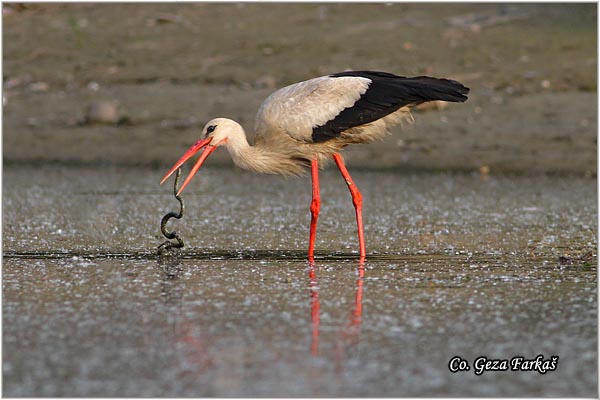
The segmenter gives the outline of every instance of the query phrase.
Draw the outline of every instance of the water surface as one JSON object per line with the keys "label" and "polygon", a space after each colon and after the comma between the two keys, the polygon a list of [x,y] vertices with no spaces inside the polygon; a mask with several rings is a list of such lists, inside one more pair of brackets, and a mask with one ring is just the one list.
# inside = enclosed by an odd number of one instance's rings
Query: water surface
{"label": "water surface", "polygon": [[[254,175],[237,170],[205,168],[185,191],[186,215],[168,226],[179,231],[187,245],[179,258],[157,258],[154,251],[163,239],[158,228],[161,216],[177,207],[169,185],[157,186],[163,171],[148,169],[8,166],[4,169],[3,224],[3,378],[5,396],[593,396],[597,395],[596,194],[594,180],[559,176],[506,177],[359,171],[352,174],[364,195],[368,259],[363,266],[358,262],[353,209],[344,183],[334,170],[322,173],[322,208],[317,239],[317,260],[312,268],[304,259],[308,239],[310,179],[289,180]],[[533,359],[539,354],[560,356],[557,370],[544,375],[534,372],[449,373],[448,360],[457,355],[471,362],[478,356],[507,359],[520,355]]]}

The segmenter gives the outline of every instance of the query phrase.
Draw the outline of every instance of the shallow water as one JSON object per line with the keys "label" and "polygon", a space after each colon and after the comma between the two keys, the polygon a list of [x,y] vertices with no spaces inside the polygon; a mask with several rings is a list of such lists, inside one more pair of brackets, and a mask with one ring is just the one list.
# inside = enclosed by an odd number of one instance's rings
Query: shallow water
{"label": "shallow water", "polygon": [[[481,177],[477,175],[411,174],[360,171],[352,174],[364,195],[368,259],[363,268],[358,262],[353,209],[344,183],[335,171],[327,170],[321,176],[322,209],[317,240],[317,261],[312,269],[304,259],[308,235],[310,192],[309,179],[286,180],[228,169],[204,169],[185,191],[186,216],[168,225],[179,232],[186,244],[180,258],[156,258],[155,249],[163,240],[158,227],[164,213],[178,208],[170,185],[157,186],[164,170],[111,168],[23,167],[4,167],[3,224],[3,383],[5,396],[471,396],[593,396],[597,395],[596,188],[594,180],[570,177]],[[506,359],[516,356],[533,357],[559,355],[558,368],[543,375],[537,372],[449,372],[448,361],[458,355],[472,363],[477,356]]]}

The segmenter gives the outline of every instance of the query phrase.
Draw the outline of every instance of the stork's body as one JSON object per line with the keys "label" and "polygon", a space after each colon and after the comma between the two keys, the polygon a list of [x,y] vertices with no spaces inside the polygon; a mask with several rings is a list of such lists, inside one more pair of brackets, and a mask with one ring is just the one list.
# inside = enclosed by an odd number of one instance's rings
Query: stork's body
{"label": "stork's body", "polygon": [[203,138],[194,144],[165,176],[163,182],[190,157],[204,147],[204,151],[182,186],[179,193],[185,188],[210,153],[220,146],[225,146],[237,166],[260,173],[290,175],[302,175],[308,166],[312,173],[313,193],[309,247],[309,259],[313,258],[316,227],[320,206],[318,175],[319,168],[327,159],[333,159],[349,187],[356,211],[361,259],[366,256],[362,219],[362,197],[347,170],[339,153],[348,144],[367,143],[383,138],[391,126],[407,121],[412,121],[410,107],[427,101],[440,100],[455,102],[464,102],[469,89],[455,81],[428,77],[405,78],[382,72],[362,71],[352,71],[316,78],[285,87],[275,92],[266,99],[257,113],[255,123],[255,142],[253,146],[249,144],[243,128],[235,121],[224,118],[214,119],[207,123],[203,132]]}

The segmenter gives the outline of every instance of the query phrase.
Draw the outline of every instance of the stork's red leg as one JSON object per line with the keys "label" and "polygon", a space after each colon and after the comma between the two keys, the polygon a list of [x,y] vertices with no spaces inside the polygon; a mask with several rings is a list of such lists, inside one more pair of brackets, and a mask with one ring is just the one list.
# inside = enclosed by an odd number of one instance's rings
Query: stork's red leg
{"label": "stork's red leg", "polygon": [[347,184],[351,194],[356,213],[358,231],[358,235],[360,251],[360,257],[362,261],[366,256],[366,249],[364,237],[364,232],[362,216],[362,196],[347,170],[340,154],[336,153],[332,155],[335,162]]}
{"label": "stork's red leg", "polygon": [[314,261],[314,248],[316,236],[317,221],[320,209],[319,177],[318,176],[318,160],[312,160],[311,164],[312,186],[312,200],[310,209],[311,213],[311,219],[310,232],[309,245],[308,256],[310,262]]}

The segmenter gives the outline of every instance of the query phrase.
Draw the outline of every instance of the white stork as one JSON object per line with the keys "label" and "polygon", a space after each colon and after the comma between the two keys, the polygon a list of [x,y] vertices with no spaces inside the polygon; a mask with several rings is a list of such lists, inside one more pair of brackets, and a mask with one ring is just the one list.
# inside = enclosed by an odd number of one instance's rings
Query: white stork
{"label": "white stork", "polygon": [[310,166],[312,177],[311,221],[308,254],[309,260],[314,260],[314,247],[320,203],[318,172],[326,160],[332,158],[339,169],[350,191],[356,213],[360,254],[360,258],[364,259],[366,255],[362,217],[362,196],[345,167],[340,151],[349,144],[369,143],[384,137],[390,127],[404,121],[413,122],[409,107],[430,101],[464,102],[470,89],[455,81],[424,76],[404,77],[383,72],[365,71],[347,71],[304,81],[277,90],[266,99],[258,111],[255,121],[255,145],[249,145],[243,127],[232,119],[218,118],[209,121],[204,127],[201,139],[191,146],[188,150],[163,178],[161,184],[176,170],[201,149],[205,149],[179,190],[180,194],[206,159],[216,148],[223,146],[228,150],[235,164],[241,168],[265,174],[300,175]]}

